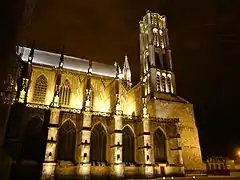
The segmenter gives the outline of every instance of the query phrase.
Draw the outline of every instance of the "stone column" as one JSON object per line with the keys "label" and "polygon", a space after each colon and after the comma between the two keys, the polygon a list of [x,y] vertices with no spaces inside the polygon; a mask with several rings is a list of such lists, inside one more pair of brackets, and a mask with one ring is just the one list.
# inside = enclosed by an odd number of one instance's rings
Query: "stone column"
{"label": "stone column", "polygon": [[141,135],[142,143],[141,142],[142,155],[143,153],[142,161],[144,173],[144,176],[148,177],[152,177],[153,175],[152,157],[151,139],[150,126],[149,118],[147,117],[143,117],[142,121],[143,131]]}
{"label": "stone column", "polygon": [[140,132],[138,136],[139,140],[139,163],[142,164],[141,173],[146,177],[152,177],[153,175],[152,156],[151,142],[150,123],[147,107],[147,98],[142,98],[143,107],[142,114],[142,121],[140,125]]}
{"label": "stone column", "polygon": [[51,111],[49,124],[48,125],[48,131],[46,148],[45,155],[45,159],[43,164],[42,175],[42,179],[46,179],[50,178],[54,176],[56,163],[55,161],[56,159],[56,149],[57,143],[58,127],[59,123],[60,109],[56,108],[51,108],[50,111]]}
{"label": "stone column", "polygon": [[110,147],[111,157],[111,165],[112,163],[111,171],[111,175],[117,177],[123,177],[124,169],[123,171],[122,156],[122,118],[120,114],[116,113],[113,117],[112,124],[112,130]]}
{"label": "stone column", "polygon": [[80,150],[80,157],[77,157],[78,163],[79,163],[77,171],[77,174],[81,176],[89,176],[90,174],[90,170],[91,166],[90,161],[90,148],[91,130],[91,125],[92,113],[89,111],[85,111],[84,113],[83,111],[82,125],[82,129],[80,133],[80,142],[79,146]]}

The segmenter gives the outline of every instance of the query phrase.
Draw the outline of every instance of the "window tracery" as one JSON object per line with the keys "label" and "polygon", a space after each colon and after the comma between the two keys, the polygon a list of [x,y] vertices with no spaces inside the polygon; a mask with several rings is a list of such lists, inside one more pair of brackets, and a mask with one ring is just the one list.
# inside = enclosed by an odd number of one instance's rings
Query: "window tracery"
{"label": "window tracery", "polygon": [[46,94],[47,88],[47,80],[45,76],[43,75],[42,75],[38,77],[35,84],[33,96],[33,101],[41,103],[44,103],[45,101]]}

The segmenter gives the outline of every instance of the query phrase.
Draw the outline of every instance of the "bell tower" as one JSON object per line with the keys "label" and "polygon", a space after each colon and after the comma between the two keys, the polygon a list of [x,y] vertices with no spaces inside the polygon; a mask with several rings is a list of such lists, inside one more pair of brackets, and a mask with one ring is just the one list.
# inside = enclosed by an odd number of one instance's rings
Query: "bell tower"
{"label": "bell tower", "polygon": [[147,11],[145,16],[144,16],[142,21],[140,21],[140,50],[141,72],[141,80],[143,81],[145,88],[145,96],[155,92],[174,94],[176,93],[175,83],[175,79],[174,74],[172,70],[172,63],[170,46],[169,45],[168,30],[166,26],[166,17],[150,11]]}

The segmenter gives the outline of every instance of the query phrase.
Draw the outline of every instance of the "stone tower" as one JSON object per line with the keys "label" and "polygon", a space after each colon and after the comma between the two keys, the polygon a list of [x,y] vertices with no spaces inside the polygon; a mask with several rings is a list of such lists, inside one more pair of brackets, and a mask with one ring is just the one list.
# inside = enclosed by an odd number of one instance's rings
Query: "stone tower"
{"label": "stone tower", "polygon": [[156,13],[152,13],[148,10],[142,21],[140,21],[140,50],[141,72],[141,79],[146,83],[145,90],[145,95],[156,92],[160,92],[167,93],[176,94],[174,75],[172,70],[172,66],[171,51],[169,47],[168,30],[166,26],[166,20],[165,16],[161,16]]}
{"label": "stone tower", "polygon": [[195,123],[193,105],[176,94],[176,90],[175,77],[173,72],[171,54],[168,35],[168,30],[166,24],[166,17],[158,14],[147,11],[146,14],[140,22],[140,51],[141,73],[141,82],[143,91],[142,95],[143,103],[143,110],[146,105],[146,110],[149,117],[160,118],[178,118],[179,122],[177,126],[178,137],[174,137],[169,136],[169,146],[172,146],[174,141],[178,146],[177,148],[171,147],[168,150],[172,157],[172,159],[170,158],[168,163],[177,164],[182,164],[184,168],[185,173],[203,169],[202,159],[198,135],[198,131]]}

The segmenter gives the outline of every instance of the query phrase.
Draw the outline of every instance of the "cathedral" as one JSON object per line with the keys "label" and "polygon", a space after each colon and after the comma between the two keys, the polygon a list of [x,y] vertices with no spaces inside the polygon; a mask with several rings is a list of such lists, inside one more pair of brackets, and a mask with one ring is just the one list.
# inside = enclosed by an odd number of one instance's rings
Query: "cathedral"
{"label": "cathedral", "polygon": [[[197,128],[195,123],[193,105],[177,95],[176,90],[175,76],[173,72],[171,54],[165,16],[148,11],[139,23],[140,55],[140,64],[141,72],[139,82],[133,86],[131,80],[131,69],[127,55],[125,56],[123,68],[116,61],[112,66],[93,61],[21,46],[17,47],[17,64],[19,69],[14,98],[10,114],[6,135],[9,151],[15,161],[15,168],[23,167],[27,167],[28,174],[36,166],[42,170],[39,171],[41,179],[46,179],[54,177],[97,177],[104,176],[121,178],[128,177],[149,177],[182,176],[193,173],[200,173],[204,170]],[[24,173],[24,168],[20,171]]]}

